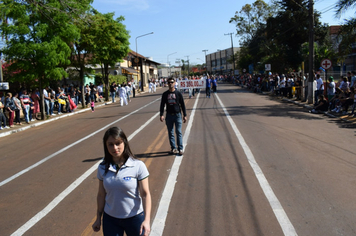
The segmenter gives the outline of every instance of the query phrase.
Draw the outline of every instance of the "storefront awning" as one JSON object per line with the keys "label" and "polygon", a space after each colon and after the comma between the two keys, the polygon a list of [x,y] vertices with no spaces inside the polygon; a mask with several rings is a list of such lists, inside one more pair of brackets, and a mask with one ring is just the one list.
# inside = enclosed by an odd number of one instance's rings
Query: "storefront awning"
{"label": "storefront awning", "polygon": [[138,71],[134,69],[125,67],[121,67],[122,71],[122,74],[138,74]]}

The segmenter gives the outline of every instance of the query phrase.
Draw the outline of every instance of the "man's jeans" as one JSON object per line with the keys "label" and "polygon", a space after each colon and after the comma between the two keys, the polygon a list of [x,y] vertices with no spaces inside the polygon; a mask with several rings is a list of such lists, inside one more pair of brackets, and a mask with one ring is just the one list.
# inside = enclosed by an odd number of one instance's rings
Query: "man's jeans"
{"label": "man's jeans", "polygon": [[182,117],[181,113],[176,113],[172,114],[168,113],[166,115],[166,122],[171,149],[176,149],[175,139],[174,132],[174,124],[175,126],[175,133],[176,131],[178,150],[183,150],[182,129]]}
{"label": "man's jeans", "polygon": [[116,92],[112,92],[111,95],[113,104],[115,102],[115,98]]}
{"label": "man's jeans", "polygon": [[25,120],[28,124],[29,121],[29,115],[30,109],[30,105],[25,105],[23,110],[24,114]]}
{"label": "man's jeans", "polygon": [[54,107],[54,102],[50,101],[50,115],[53,115]]}
{"label": "man's jeans", "polygon": [[45,105],[46,114],[49,115],[50,115],[50,100],[46,99],[44,99]]}

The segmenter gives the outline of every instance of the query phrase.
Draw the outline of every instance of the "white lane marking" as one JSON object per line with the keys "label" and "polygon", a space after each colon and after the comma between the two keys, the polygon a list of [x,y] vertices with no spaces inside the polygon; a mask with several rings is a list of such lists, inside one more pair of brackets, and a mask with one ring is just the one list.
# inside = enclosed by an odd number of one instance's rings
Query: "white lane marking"
{"label": "white lane marking", "polygon": [[[22,235],[31,228],[44,217],[50,212],[66,197],[74,190],[88,177],[96,170],[97,170],[99,163],[103,161],[101,160],[95,164],[81,176],[70,185],[61,193],[54,199],[42,210],[34,216],[16,231],[10,236],[17,236]],[[138,129],[128,137],[128,140],[130,140],[152,122],[159,114],[159,112],[158,112]],[[108,126],[103,127],[107,129]]]}
{"label": "white lane marking", "polygon": [[227,110],[224,106],[222,102],[217,94],[214,94],[219,102],[235,133],[240,143],[240,144],[244,151],[249,163],[253,170],[267,199],[268,200],[273,211],[283,231],[285,236],[296,236],[297,234],[294,227],[290,221],[288,217],[278,199],[267,180],[261,169],[256,161],[252,152],[238,129],[236,125],[230,116]]}
{"label": "white lane marking", "polygon": [[[152,224],[150,236],[161,236],[163,233],[171,199],[173,194],[179,170],[183,158],[183,154],[182,156],[176,156],[168,178],[163,192],[161,197],[156,215],[154,220]],[[199,92],[194,104],[191,115],[190,115],[186,130],[183,137],[183,143],[184,149],[187,145],[187,143],[190,133],[193,122],[196,109],[200,93]]]}
{"label": "white lane marking", "polygon": [[128,114],[98,130],[87,136],[69,145],[50,155],[27,168],[4,180],[0,182],[0,187],[8,183],[18,177],[38,166],[52,158],[57,155],[80,143],[93,136],[105,129],[118,122],[128,117],[146,107],[161,99],[162,98],[159,98],[136,110]]}

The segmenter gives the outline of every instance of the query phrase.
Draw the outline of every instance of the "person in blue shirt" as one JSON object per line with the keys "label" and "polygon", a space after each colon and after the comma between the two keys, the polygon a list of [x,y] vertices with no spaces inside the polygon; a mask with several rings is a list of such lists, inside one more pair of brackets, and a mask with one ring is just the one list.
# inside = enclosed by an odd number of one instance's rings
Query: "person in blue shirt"
{"label": "person in blue shirt", "polygon": [[212,85],[213,93],[216,93],[217,91],[217,78],[215,75],[214,78],[212,80]]}

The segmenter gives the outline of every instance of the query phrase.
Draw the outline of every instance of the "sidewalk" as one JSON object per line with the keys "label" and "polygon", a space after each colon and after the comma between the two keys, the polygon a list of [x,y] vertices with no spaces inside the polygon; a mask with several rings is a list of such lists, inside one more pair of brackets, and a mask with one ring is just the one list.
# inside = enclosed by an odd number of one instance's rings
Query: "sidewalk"
{"label": "sidewalk", "polygon": [[[34,121],[27,125],[24,121],[21,126],[15,125],[15,127],[7,129],[4,129],[0,130],[0,138],[3,137],[26,130],[30,128],[37,127],[44,124],[60,119],[77,114],[85,112],[91,110],[90,106],[89,108],[83,108],[85,109],[77,108],[75,111],[68,113],[63,113],[59,115],[53,116],[46,120],[38,120]],[[113,103],[110,101],[106,102],[99,102],[95,104],[95,107],[99,107],[107,105]],[[82,107],[78,103],[78,107]]]}
{"label": "sidewalk", "polygon": [[[295,105],[301,106],[309,110],[311,110],[313,109],[313,105],[306,102],[303,102],[299,100],[294,99],[296,98],[290,99],[273,95],[269,94],[271,93],[266,93],[264,92],[261,94],[265,95],[269,95],[269,96],[282,101],[297,104]],[[347,115],[342,115],[337,113],[333,113],[328,111],[329,112],[326,112],[320,113],[332,118],[338,118],[346,122],[355,123],[356,123],[356,117],[351,117]],[[317,113],[316,115],[318,115]]]}
{"label": "sidewalk", "polygon": [[[4,129],[0,130],[0,138],[16,133],[45,124],[67,117],[71,116],[88,111],[91,111],[91,107],[83,109],[78,107],[80,107],[82,106],[78,104],[78,106],[76,110],[70,113],[63,113],[59,115],[53,116],[46,120],[38,120],[34,121],[27,125],[24,121],[21,126],[15,125],[16,126],[12,128]],[[110,100],[107,102],[99,102],[95,103],[95,108],[111,104],[113,102]],[[141,94],[143,94],[148,93],[148,89],[143,92],[138,93],[137,91],[136,93],[136,97]],[[119,97],[117,97],[117,102],[114,103],[118,103],[119,99]],[[157,87],[157,91],[160,88],[162,87]]]}

